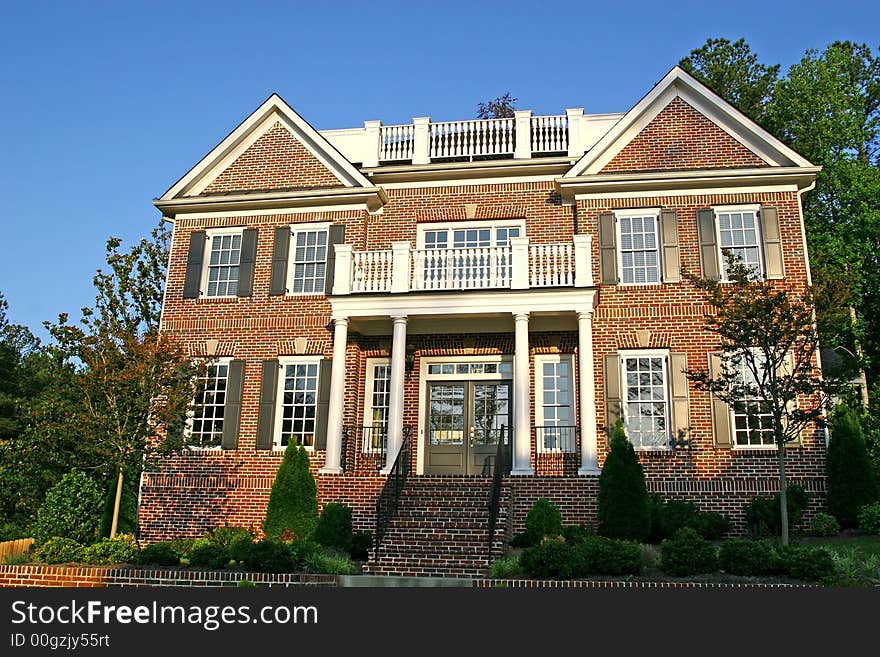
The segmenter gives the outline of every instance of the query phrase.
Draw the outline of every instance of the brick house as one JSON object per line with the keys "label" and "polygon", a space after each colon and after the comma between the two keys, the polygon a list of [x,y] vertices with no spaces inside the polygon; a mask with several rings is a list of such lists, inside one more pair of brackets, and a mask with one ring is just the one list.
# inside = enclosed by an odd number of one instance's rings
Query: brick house
{"label": "brick house", "polygon": [[[397,517],[391,520],[371,572],[476,572],[486,564],[474,555],[486,541],[487,502],[498,455],[506,456],[498,522],[515,532],[538,496],[552,499],[570,524],[593,520],[608,426],[621,415],[644,466],[650,490],[727,513],[742,529],[744,501],[776,489],[777,471],[773,438],[687,382],[683,368],[718,367],[717,342],[702,329],[706,308],[682,271],[723,278],[722,249],[732,248],[765,277],[799,290],[810,280],[801,202],[819,170],[677,67],[625,114],[590,115],[577,108],[551,117],[518,110],[512,118],[437,123],[425,117],[391,127],[374,120],[352,129],[317,131],[274,94],[155,203],[174,228],[161,328],[213,363],[189,430],[190,451],[165,460],[142,478],[138,515],[146,541],[200,533],[217,524],[260,525],[282,450],[293,439],[309,448],[321,502],[342,501],[353,507],[356,529],[376,530],[376,501],[396,460],[410,466]],[[789,476],[811,491],[813,510],[822,504],[825,487],[825,442],[820,432],[810,431],[790,450]]]}

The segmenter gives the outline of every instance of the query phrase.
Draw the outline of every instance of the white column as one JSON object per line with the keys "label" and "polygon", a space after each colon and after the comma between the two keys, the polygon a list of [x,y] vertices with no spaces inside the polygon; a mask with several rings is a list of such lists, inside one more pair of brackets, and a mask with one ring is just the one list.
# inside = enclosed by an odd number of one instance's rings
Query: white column
{"label": "white column", "polygon": [[430,163],[430,138],[429,134],[430,128],[430,117],[413,117],[414,129],[412,165],[417,165]]}
{"label": "white column", "polygon": [[582,139],[581,124],[584,114],[583,108],[567,108],[566,112],[568,127],[568,157],[581,157],[585,151],[584,145]]}
{"label": "white column", "polygon": [[529,313],[514,313],[515,328],[514,389],[514,418],[513,475],[533,475],[531,464],[531,444],[530,369],[528,327]]}
{"label": "white column", "polygon": [[514,159],[528,159],[532,157],[531,144],[531,118],[532,114],[531,110],[514,110],[515,136],[515,148]]}
{"label": "white column", "polygon": [[330,395],[328,407],[328,413],[325,466],[319,472],[327,474],[337,474],[342,472],[341,464],[344,398],[346,382],[346,362],[348,317],[334,317],[334,330],[333,353],[331,372]]}
{"label": "white column", "polygon": [[529,289],[529,237],[517,237],[515,238],[510,238],[511,252],[511,263],[512,267],[510,285],[511,289]]}
{"label": "white column", "polygon": [[392,249],[392,264],[391,293],[402,293],[409,292],[410,286],[410,271],[411,245],[409,241],[396,241],[391,243]]}
{"label": "white column", "polygon": [[390,472],[402,443],[403,425],[404,381],[407,317],[403,315],[393,317],[390,388],[386,466],[382,471],[386,474]]}
{"label": "white column", "polygon": [[584,312],[578,312],[578,373],[579,383],[578,392],[579,418],[581,441],[581,466],[578,471],[578,475],[599,475],[598,461],[597,428],[595,406],[595,392],[594,359],[592,335],[592,323],[593,311],[589,310]]}
{"label": "white column", "polygon": [[362,167],[378,167],[381,148],[381,120],[370,120],[364,122],[364,129],[365,135]]}

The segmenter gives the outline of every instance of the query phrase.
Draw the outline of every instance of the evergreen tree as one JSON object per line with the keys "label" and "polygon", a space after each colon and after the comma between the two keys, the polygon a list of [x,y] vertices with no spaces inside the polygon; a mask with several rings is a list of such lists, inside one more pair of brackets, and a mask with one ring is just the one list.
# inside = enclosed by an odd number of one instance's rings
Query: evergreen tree
{"label": "evergreen tree", "polygon": [[608,537],[644,541],[650,533],[650,514],[648,494],[643,469],[633,448],[626,436],[622,420],[617,420],[611,440],[609,453],[604,464],[599,480],[598,511],[599,533]]}
{"label": "evergreen tree", "polygon": [[876,482],[857,414],[844,404],[836,408],[830,422],[831,438],[827,455],[828,486],[827,503],[830,513],[836,517],[842,527],[856,527],[858,523],[858,513],[861,506],[874,501],[877,497]]}
{"label": "evergreen tree", "polygon": [[300,538],[311,538],[318,521],[317,486],[309,468],[309,454],[303,447],[291,442],[286,449],[272,488],[263,527],[264,533],[270,538],[280,538],[287,529]]}

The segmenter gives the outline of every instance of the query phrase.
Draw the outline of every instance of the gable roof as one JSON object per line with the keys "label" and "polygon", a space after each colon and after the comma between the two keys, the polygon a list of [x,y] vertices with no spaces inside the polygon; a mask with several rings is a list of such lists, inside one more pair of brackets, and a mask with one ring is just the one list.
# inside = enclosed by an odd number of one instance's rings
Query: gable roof
{"label": "gable roof", "polygon": [[354,188],[374,188],[373,184],[323,136],[285,102],[278,94],[274,93],[221,142],[194,166],[157,200],[165,201],[198,195],[243,153],[268,131],[279,123],[335,176],[343,187]]}
{"label": "gable roof", "polygon": [[674,98],[679,97],[772,167],[812,167],[813,165],[681,68],[676,66],[646,95],[615,124],[563,177],[567,179],[597,174],[659,114]]}

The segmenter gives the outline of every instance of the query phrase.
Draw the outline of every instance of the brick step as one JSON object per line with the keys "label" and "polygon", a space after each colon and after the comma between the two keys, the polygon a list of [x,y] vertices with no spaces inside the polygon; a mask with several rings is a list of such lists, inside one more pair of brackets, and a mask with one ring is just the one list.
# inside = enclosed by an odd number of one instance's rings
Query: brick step
{"label": "brick step", "polygon": [[485,544],[488,538],[488,534],[485,530],[482,534],[458,535],[450,534],[422,535],[408,534],[386,535],[382,542],[382,547],[407,548],[443,551],[466,551]]}
{"label": "brick step", "polygon": [[[429,523],[422,520],[397,515],[389,526],[388,531],[407,531],[412,533],[457,530],[467,531],[472,530],[487,530],[488,517],[468,519],[458,517],[439,518]],[[499,525],[504,522],[505,517],[499,517],[498,521]]]}

